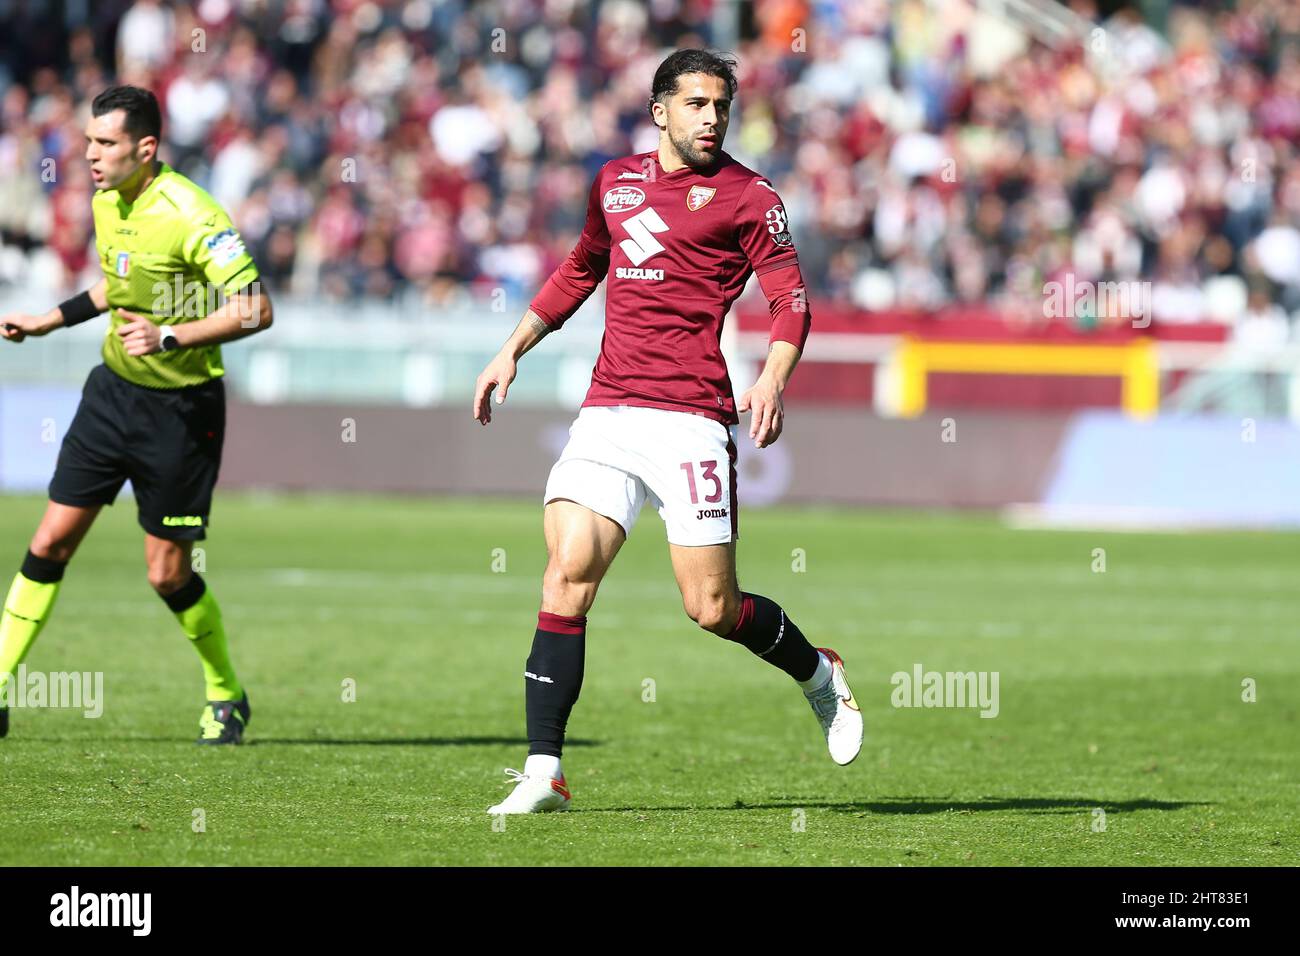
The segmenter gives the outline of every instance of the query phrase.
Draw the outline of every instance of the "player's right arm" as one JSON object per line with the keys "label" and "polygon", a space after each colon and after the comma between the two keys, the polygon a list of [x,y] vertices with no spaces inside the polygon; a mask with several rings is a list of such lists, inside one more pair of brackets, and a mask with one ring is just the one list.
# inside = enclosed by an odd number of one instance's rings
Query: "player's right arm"
{"label": "player's right arm", "polygon": [[751,411],[750,435],[759,449],[771,444],[780,437],[784,423],[783,394],[804,347],[811,326],[806,291],[788,226],[788,218],[778,193],[766,179],[754,178],[742,192],[735,211],[736,236],[769,302],[771,328],[767,361],[758,379],[740,397],[736,404],[737,412]]}
{"label": "player's right arm", "polygon": [[474,419],[485,425],[491,421],[491,392],[499,386],[497,404],[504,403],[510,384],[516,376],[518,359],[549,333],[558,329],[596,289],[608,272],[610,239],[604,217],[601,194],[602,167],[591,187],[583,233],[567,258],[552,274],[532,302],[520,323],[500,351],[488,364],[477,379],[473,408]]}
{"label": "player's right arm", "polygon": [[[42,336],[52,331],[103,313],[108,310],[107,291],[107,278],[102,278],[97,284],[86,292],[66,301],[43,315],[12,313],[0,318],[0,337],[16,343],[22,342],[27,336]],[[68,322],[68,313],[74,313],[75,322]],[[93,314],[85,314],[93,308]]]}
{"label": "player's right arm", "polygon": [[510,385],[516,376],[518,359],[553,329],[530,308],[498,354],[491,360],[477,379],[473,409],[474,419],[485,425],[491,422],[491,394],[499,385],[500,391],[497,396],[498,405],[504,402]]}

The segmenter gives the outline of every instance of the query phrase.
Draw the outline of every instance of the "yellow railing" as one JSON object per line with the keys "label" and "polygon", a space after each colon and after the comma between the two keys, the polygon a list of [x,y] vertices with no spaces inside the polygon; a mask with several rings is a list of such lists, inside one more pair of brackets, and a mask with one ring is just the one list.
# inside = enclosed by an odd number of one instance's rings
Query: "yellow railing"
{"label": "yellow railing", "polygon": [[1011,374],[1114,376],[1122,379],[1121,406],[1129,416],[1141,419],[1153,416],[1159,407],[1159,367],[1155,343],[1145,338],[1122,344],[1067,344],[928,341],[904,335],[897,356],[897,367],[900,373],[900,415],[914,417],[924,413],[927,403],[927,379],[930,372],[951,372],[981,374]]}

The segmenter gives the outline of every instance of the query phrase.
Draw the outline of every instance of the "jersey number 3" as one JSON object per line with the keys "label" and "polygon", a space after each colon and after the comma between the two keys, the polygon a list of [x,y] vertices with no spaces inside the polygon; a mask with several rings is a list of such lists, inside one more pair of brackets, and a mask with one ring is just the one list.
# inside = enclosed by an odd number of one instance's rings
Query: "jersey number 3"
{"label": "jersey number 3", "polygon": [[622,225],[630,238],[623,240],[619,243],[621,249],[635,267],[646,260],[664,250],[664,246],[655,238],[654,234],[668,231],[669,227],[652,207],[648,207],[643,211],[623,221]]}

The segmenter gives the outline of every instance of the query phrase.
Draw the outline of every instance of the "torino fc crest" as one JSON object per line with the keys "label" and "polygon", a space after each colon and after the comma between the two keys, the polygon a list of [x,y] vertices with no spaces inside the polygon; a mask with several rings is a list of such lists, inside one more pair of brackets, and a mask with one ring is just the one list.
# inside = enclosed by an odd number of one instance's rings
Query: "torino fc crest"
{"label": "torino fc crest", "polygon": [[687,194],[686,203],[691,212],[697,211],[708,203],[713,197],[716,191],[715,188],[696,185],[691,188]]}

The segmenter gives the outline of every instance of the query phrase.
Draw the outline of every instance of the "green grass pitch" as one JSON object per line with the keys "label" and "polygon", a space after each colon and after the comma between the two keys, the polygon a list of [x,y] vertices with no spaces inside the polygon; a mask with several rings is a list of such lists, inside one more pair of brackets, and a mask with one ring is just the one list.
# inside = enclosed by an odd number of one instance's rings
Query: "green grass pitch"
{"label": "green grass pitch", "polygon": [[[535,623],[544,551],[536,502],[222,495],[203,557],[206,577],[223,606],[238,668],[255,708],[246,747],[212,750],[193,745],[203,694],[198,661],[144,577],[141,537],[129,496],[105,512],[70,569],[54,615],[26,664],[37,671],[103,671],[106,704],[99,720],[72,710],[14,710],[12,734],[0,743],[0,863],[45,865],[220,864],[461,864],[1294,865],[1300,857],[1299,685],[1300,536],[1281,534],[1120,534],[1011,531],[988,516],[802,509],[744,512],[739,564],[742,586],[777,599],[814,642],[840,650],[867,723],[864,751],[847,769],[831,764],[813,714],[789,679],[737,647],[699,630],[682,613],[658,516],[648,510],[617,560],[590,616],[585,691],[572,719],[565,768],[574,796],[573,813],[509,819],[499,831],[484,810],[504,793],[502,768],[523,766],[523,668]],[[926,670],[999,672],[1000,712],[892,707],[891,675],[920,663]],[[0,533],[10,578],[44,504],[38,497],[0,498]],[[1256,702],[1242,701],[1244,679],[1255,681]],[[343,701],[346,680],[355,681],[355,702]]]}

